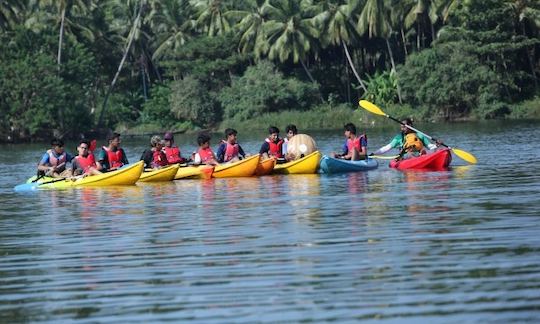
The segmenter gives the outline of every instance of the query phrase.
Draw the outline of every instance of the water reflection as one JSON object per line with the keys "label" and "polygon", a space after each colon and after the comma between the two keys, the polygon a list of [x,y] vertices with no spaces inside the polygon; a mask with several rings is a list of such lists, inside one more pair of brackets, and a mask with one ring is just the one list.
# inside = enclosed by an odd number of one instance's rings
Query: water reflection
{"label": "water reflection", "polygon": [[[539,220],[540,168],[536,154],[540,149],[538,127],[522,127],[519,131],[499,129],[496,138],[503,137],[497,153],[485,145],[492,135],[482,131],[481,137],[471,136],[461,125],[451,125],[443,135],[476,154],[481,162],[475,166],[456,165],[447,172],[409,173],[383,167],[370,172],[335,175],[285,176],[233,179],[188,180],[169,183],[112,188],[85,188],[56,191],[40,191],[22,195],[13,193],[12,188],[36,168],[33,161],[25,171],[25,158],[32,157],[37,148],[29,146],[17,154],[4,154],[0,168],[8,180],[0,186],[0,289],[2,322],[120,322],[355,322],[374,319],[387,322],[538,322],[540,267],[537,256],[540,249]],[[316,138],[323,151],[333,145],[335,137]],[[498,152],[520,149],[522,161]],[[383,144],[388,138],[381,133],[370,138]],[[251,146],[260,147],[258,139]]]}
{"label": "water reflection", "polygon": [[313,221],[320,216],[320,201],[318,198],[320,195],[320,176],[317,174],[300,174],[300,175],[278,176],[284,182],[284,186],[288,188],[289,201],[286,207],[286,214],[293,215],[299,220],[303,218],[307,218]]}

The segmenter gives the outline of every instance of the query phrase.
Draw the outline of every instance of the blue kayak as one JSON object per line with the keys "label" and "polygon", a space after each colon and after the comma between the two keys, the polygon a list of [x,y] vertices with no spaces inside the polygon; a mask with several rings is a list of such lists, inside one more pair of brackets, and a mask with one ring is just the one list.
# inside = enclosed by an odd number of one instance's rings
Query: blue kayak
{"label": "blue kayak", "polygon": [[323,173],[334,173],[355,172],[366,171],[375,169],[378,167],[378,163],[375,159],[371,159],[354,161],[332,158],[324,155],[320,162],[320,168]]}

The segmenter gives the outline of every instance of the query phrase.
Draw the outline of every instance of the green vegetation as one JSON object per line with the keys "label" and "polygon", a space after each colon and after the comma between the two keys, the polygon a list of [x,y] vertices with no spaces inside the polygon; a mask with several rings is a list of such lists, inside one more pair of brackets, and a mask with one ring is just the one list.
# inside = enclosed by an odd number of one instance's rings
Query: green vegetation
{"label": "green vegetation", "polygon": [[44,139],[51,136],[72,137],[91,131],[109,129],[143,133],[167,129],[182,131],[235,127],[242,129],[294,122],[303,129],[337,127],[354,118],[370,119],[355,108],[358,99],[364,98],[383,106],[395,115],[434,120],[513,118],[538,118],[540,114],[540,2],[531,0],[245,0],[100,0],[47,1],[13,0],[0,3],[0,114],[0,141]]}

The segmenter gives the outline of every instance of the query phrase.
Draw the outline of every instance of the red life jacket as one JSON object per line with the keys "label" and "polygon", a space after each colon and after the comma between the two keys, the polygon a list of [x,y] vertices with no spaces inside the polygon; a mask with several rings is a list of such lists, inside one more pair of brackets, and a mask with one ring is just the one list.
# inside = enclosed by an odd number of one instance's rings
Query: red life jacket
{"label": "red life jacket", "polygon": [[167,158],[166,154],[162,151],[161,150],[159,151],[155,150],[154,152],[153,150],[153,157],[152,164],[155,166],[165,166],[169,164]]}
{"label": "red life jacket", "polygon": [[209,148],[200,149],[199,148],[198,153],[201,159],[201,162],[204,163],[209,160],[213,158],[213,153],[211,149],[211,148],[207,147]]}
{"label": "red life jacket", "polygon": [[166,156],[166,158],[169,164],[173,164],[182,162],[184,158],[181,158],[181,154],[179,148],[175,146],[173,147],[164,147],[163,150]]}
{"label": "red life jacket", "polygon": [[363,137],[366,141],[366,145],[367,143],[367,136],[364,134],[360,135],[362,136],[357,137],[353,140],[349,139],[347,141],[347,147],[349,152],[350,152],[355,148],[357,149],[360,154],[362,151],[362,141]]}
{"label": "red life jacket", "polygon": [[107,154],[108,163],[109,165],[109,169],[115,168],[124,166],[122,161],[123,159],[122,149],[117,149],[117,151],[113,152],[114,151],[108,149],[107,147],[103,146],[102,148],[104,149]]}
{"label": "red life jacket", "polygon": [[239,153],[239,145],[236,143],[233,145],[227,142],[226,144],[226,148],[224,156],[224,162],[228,162],[229,161],[235,157],[238,157]]}
{"label": "red life jacket", "polygon": [[[55,156],[52,149],[50,149],[46,152],[49,156],[49,162],[50,166],[55,167],[61,164],[65,164],[67,161],[67,154],[65,151],[58,157]],[[65,169],[65,166],[59,168],[58,172]]]}
{"label": "red life jacket", "polygon": [[88,173],[91,167],[92,168],[97,168],[95,161],[95,158],[93,154],[89,154],[85,157],[79,156],[75,157],[76,162],[82,169],[84,174]]}
{"label": "red life jacket", "polygon": [[280,140],[276,143],[275,143],[271,141],[268,138],[264,140],[268,143],[269,143],[269,155],[275,156],[277,158],[283,158],[283,154],[282,147],[284,142],[283,139],[278,139]]}

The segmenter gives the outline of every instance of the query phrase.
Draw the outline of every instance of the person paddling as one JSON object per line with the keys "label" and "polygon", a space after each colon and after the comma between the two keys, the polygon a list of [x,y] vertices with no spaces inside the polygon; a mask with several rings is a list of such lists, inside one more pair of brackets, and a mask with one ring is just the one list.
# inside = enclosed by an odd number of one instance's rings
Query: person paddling
{"label": "person paddling", "polygon": [[430,150],[435,150],[440,145],[441,141],[437,140],[435,144],[431,143],[427,137],[420,133],[417,133],[405,125],[413,126],[413,121],[409,118],[404,118],[400,127],[401,132],[394,137],[391,142],[372,153],[369,155],[376,155],[383,154],[394,148],[400,148],[399,159],[422,155],[427,153],[426,148]]}
{"label": "person paddling", "polygon": [[343,154],[337,154],[332,151],[332,157],[342,159],[355,161],[358,160],[362,160],[366,159],[367,153],[367,136],[364,134],[357,136],[357,132],[356,127],[353,123],[349,123],[344,126],[344,136],[347,138],[343,146]]}
{"label": "person paddling", "polygon": [[181,152],[179,147],[178,146],[174,144],[174,137],[172,132],[166,132],[163,137],[164,145],[163,150],[166,156],[167,160],[169,164],[184,163],[186,162],[186,159],[181,156]]}
{"label": "person paddling", "polygon": [[165,166],[169,164],[166,153],[163,151],[163,147],[164,143],[160,137],[156,135],[151,137],[150,144],[151,148],[144,151],[140,159],[145,162],[145,169],[158,169]]}
{"label": "person paddling", "polygon": [[72,176],[77,176],[84,175],[82,176],[102,174],[97,170],[97,166],[94,155],[91,151],[89,151],[91,145],[89,141],[82,139],[77,147],[78,155],[73,159],[72,164]]}
{"label": "person paddling", "polygon": [[283,147],[284,140],[279,137],[279,129],[274,126],[270,126],[268,129],[269,136],[265,140],[265,141],[261,146],[259,154],[261,155],[264,160],[270,157],[274,157],[277,158],[278,162],[284,162]]}
{"label": "person paddling", "polygon": [[129,163],[126,155],[124,151],[120,146],[121,141],[119,133],[113,133],[108,139],[108,146],[103,146],[98,156],[97,166],[99,171],[104,172],[112,171],[117,169]]}
{"label": "person paddling", "polygon": [[64,143],[61,139],[54,138],[51,142],[51,149],[47,150],[43,156],[38,164],[38,177],[48,176],[51,177],[67,177],[71,175],[71,170],[66,168],[66,164],[72,161],[73,157],[72,155],[64,151]]}
{"label": "person paddling", "polygon": [[197,141],[199,148],[197,152],[193,154],[193,160],[194,164],[200,164],[217,165],[219,164],[216,157],[214,153],[210,147],[210,143],[211,137],[207,134],[203,133],[198,136]]}
{"label": "person paddling", "polygon": [[220,144],[218,148],[216,156],[219,163],[229,162],[233,162],[238,161],[244,159],[246,155],[244,151],[241,146],[237,142],[237,130],[230,128],[225,129],[225,139]]}

